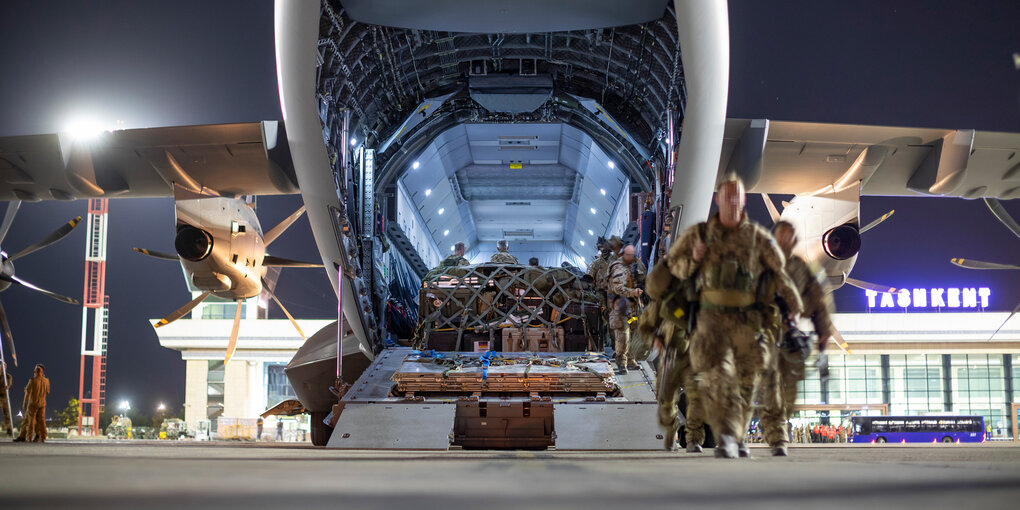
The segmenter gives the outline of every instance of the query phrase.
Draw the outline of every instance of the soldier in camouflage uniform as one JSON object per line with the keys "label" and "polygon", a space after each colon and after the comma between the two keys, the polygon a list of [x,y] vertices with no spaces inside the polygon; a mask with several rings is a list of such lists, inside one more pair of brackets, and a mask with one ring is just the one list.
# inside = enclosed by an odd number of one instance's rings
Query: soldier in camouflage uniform
{"label": "soldier in camouflage uniform", "polygon": [[702,395],[706,416],[717,438],[716,456],[730,458],[750,455],[741,447],[748,428],[755,387],[768,362],[767,318],[757,291],[760,279],[768,274],[775,283],[778,295],[786,300],[793,315],[801,313],[800,296],[784,271],[784,255],[769,232],[747,219],[744,209],[745,199],[743,183],[733,175],[719,186],[715,201],[720,210],[706,224],[690,227],[670,249],[667,259],[672,275],[681,280],[695,278],[700,298],[695,327],[690,339],[691,364]]}
{"label": "soldier in camouflage uniform", "polygon": [[609,316],[609,326],[613,333],[616,358],[620,373],[625,374],[628,370],[639,368],[634,356],[630,351],[632,337],[638,340],[636,318],[641,315],[641,301],[637,298],[643,294],[643,289],[639,288],[638,281],[644,279],[644,265],[635,257],[636,250],[631,244],[622,250],[621,257],[610,264],[607,291],[610,309]]}
{"label": "soldier in camouflage uniform", "polygon": [[497,253],[493,254],[490,260],[490,263],[501,264],[520,264],[517,258],[509,253],[508,244],[506,240],[500,240],[497,244]]}
{"label": "soldier in camouflage uniform", "polygon": [[469,261],[464,256],[466,249],[464,242],[457,242],[454,247],[454,253],[448,256],[440,263],[439,267],[441,268],[457,266],[464,266],[469,265]]}
{"label": "soldier in camouflage uniform", "polygon": [[[666,429],[665,448],[672,451],[678,442],[677,433],[680,426],[685,426],[686,451],[690,453],[700,453],[706,438],[701,397],[690,366],[687,310],[674,308],[677,304],[674,294],[686,291],[670,273],[667,261],[662,259],[649,273],[645,290],[651,301],[642,315],[639,325],[639,330],[644,338],[659,349],[660,359],[657,382],[658,417],[661,426]],[[681,389],[686,396],[687,404],[683,420],[677,413]]]}
{"label": "soldier in camouflage uniform", "polygon": [[[786,426],[797,396],[797,383],[805,378],[805,359],[803,350],[781,347],[775,349],[772,362],[762,378],[760,393],[763,407],[761,418],[764,439],[769,443],[775,456],[786,456],[788,436]],[[811,320],[818,338],[818,351],[822,352],[829,338],[836,333],[830,317],[834,311],[831,295],[827,293],[821,279],[821,273],[792,251],[798,242],[794,228],[789,222],[779,221],[773,228],[773,233],[786,258],[785,269],[800,295],[803,303],[803,316]],[[780,327],[775,334],[780,341],[784,338],[787,329]]]}

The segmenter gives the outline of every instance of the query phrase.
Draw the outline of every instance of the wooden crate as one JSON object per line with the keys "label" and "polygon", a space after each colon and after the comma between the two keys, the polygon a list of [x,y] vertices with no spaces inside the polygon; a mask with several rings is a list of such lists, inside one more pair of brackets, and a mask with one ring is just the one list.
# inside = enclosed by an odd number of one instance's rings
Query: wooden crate
{"label": "wooden crate", "polygon": [[502,352],[564,352],[564,332],[563,328],[558,327],[551,330],[547,328],[524,328],[526,343],[521,341],[521,328],[502,328]]}

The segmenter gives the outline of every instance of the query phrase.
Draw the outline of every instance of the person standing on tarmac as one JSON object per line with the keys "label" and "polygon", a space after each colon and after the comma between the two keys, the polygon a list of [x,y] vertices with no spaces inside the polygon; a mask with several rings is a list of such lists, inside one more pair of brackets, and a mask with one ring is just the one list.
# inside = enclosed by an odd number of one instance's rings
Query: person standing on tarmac
{"label": "person standing on tarmac", "polygon": [[13,377],[6,369],[6,364],[0,360],[2,371],[5,376],[0,379],[0,416],[3,416],[3,420],[0,424],[4,426],[8,436],[13,437],[13,423],[12,410],[9,403],[9,391],[13,383]]}
{"label": "person standing on tarmac", "polygon": [[[780,346],[775,350],[772,363],[762,378],[762,411],[761,420],[765,439],[771,447],[773,456],[784,456],[788,455],[786,427],[797,396],[797,385],[805,376],[807,351],[811,346],[792,346],[784,344],[787,328],[782,323],[776,334]],[[819,271],[798,255],[792,253],[798,241],[793,225],[785,221],[778,221],[772,230],[778,244],[786,258],[785,269],[801,297],[803,305],[803,316],[811,319],[818,338],[817,349],[822,353],[828,341],[836,333],[831,318],[834,309],[831,297],[826,291]]]}
{"label": "person standing on tarmac", "polygon": [[611,308],[609,314],[609,326],[613,332],[615,356],[621,374],[626,374],[629,369],[638,369],[634,354],[630,349],[632,336],[636,336],[636,318],[641,315],[641,301],[637,298],[643,294],[638,282],[644,279],[645,267],[636,257],[636,249],[632,244],[623,249],[621,256],[610,264],[607,287],[608,301]]}
{"label": "person standing on tarmac", "polygon": [[44,374],[45,366],[37,363],[34,370],[34,374],[25,388],[23,405],[22,407],[25,412],[25,418],[22,424],[19,437],[14,440],[18,442],[24,442],[34,434],[33,442],[45,442],[47,435],[47,430],[45,420],[46,397],[50,390],[50,384]]}
{"label": "person standing on tarmac", "polygon": [[695,278],[700,298],[694,331],[690,340],[691,363],[703,396],[707,419],[717,437],[716,457],[729,458],[750,455],[746,447],[741,448],[750,420],[754,390],[769,358],[766,343],[764,306],[758,292],[759,279],[768,274],[774,279],[777,293],[785,300],[794,318],[801,310],[800,296],[784,271],[784,255],[769,232],[748,219],[744,210],[745,200],[744,184],[735,176],[731,176],[718,187],[715,201],[719,211],[704,224],[689,227],[668,253],[670,272],[679,279]]}

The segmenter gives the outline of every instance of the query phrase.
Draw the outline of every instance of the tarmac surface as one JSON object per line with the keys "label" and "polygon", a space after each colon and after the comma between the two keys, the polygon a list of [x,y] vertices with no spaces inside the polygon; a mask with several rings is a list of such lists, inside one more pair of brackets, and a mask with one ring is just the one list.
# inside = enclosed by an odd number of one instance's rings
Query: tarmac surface
{"label": "tarmac surface", "polygon": [[791,447],[791,457],[774,459],[765,448],[752,448],[753,459],[714,459],[709,451],[700,455],[660,452],[453,451],[443,452],[329,450],[300,445],[121,441],[54,442],[43,444],[0,443],[0,508],[144,508],[230,508],[487,509],[581,508],[585,509],[706,508],[850,508],[870,510],[878,508],[954,509],[1016,508],[1020,499],[1020,445],[866,445],[831,447],[819,445]]}

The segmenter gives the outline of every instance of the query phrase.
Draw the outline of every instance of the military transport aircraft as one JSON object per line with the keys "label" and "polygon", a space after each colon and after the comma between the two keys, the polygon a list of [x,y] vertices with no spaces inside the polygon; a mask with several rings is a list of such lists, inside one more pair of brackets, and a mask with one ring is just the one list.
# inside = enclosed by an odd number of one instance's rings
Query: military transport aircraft
{"label": "military transport aircraft", "polygon": [[624,233],[648,201],[654,218],[641,233],[647,241],[670,211],[675,232],[706,218],[717,179],[728,172],[742,176],[750,193],[795,194],[782,216],[800,226],[801,252],[823,264],[833,289],[846,282],[861,244],[860,195],[930,196],[1010,199],[1020,197],[1020,180],[1015,157],[1020,150],[1020,135],[963,129],[918,129],[725,118],[729,62],[727,7],[725,1],[593,0],[583,4],[551,1],[277,0],[275,8],[276,60],[284,122],[158,128],[105,132],[88,141],[60,134],[0,138],[0,201],[169,196],[176,185],[214,190],[222,196],[301,193],[326,272],[338,293],[349,340],[377,353],[384,347],[387,296],[401,267],[419,278],[459,241],[468,244],[468,259],[479,260],[501,239],[509,239],[518,258],[538,257],[544,266],[586,266],[598,237]]}

